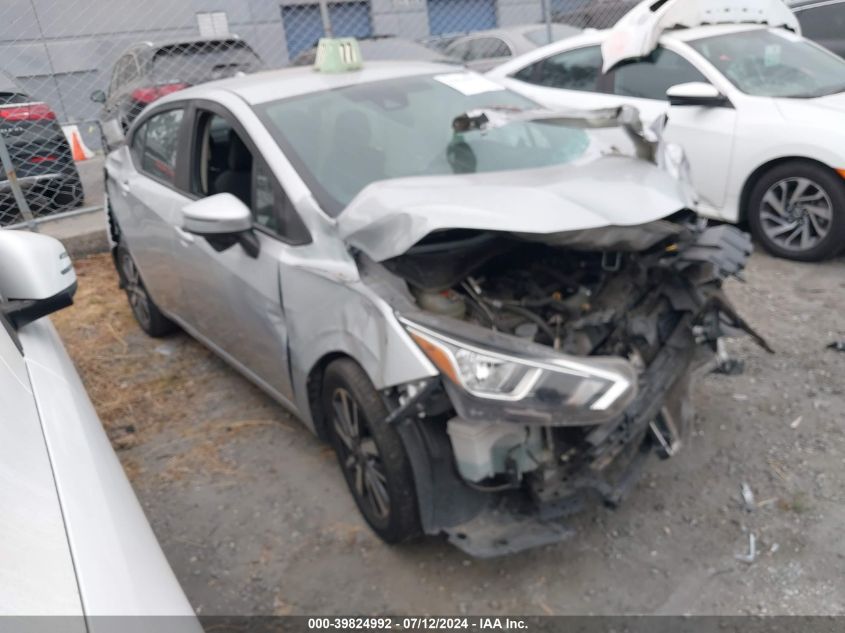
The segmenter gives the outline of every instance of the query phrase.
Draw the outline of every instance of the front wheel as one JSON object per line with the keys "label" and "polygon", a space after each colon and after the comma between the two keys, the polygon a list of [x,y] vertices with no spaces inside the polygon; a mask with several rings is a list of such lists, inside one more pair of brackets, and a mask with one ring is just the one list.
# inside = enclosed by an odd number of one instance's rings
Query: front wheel
{"label": "front wheel", "polygon": [[411,467],[402,442],[395,429],[384,423],[388,411],[378,393],[361,367],[350,359],[340,359],[331,363],[325,370],[321,400],[333,446],[348,486],[363,517],[380,538],[389,544],[410,540],[421,533],[416,494]]}
{"label": "front wheel", "polygon": [[144,285],[137,267],[128,249],[124,244],[120,243],[117,248],[116,259],[122,286],[126,293],[133,315],[140,326],[150,337],[162,337],[176,330],[176,325],[161,312],[149,295]]}
{"label": "front wheel", "polygon": [[764,174],[754,187],[749,198],[748,220],[752,233],[768,252],[780,257],[800,261],[820,261],[836,255],[845,245],[845,181],[832,171],[824,167],[801,161],[793,161],[776,166]]}

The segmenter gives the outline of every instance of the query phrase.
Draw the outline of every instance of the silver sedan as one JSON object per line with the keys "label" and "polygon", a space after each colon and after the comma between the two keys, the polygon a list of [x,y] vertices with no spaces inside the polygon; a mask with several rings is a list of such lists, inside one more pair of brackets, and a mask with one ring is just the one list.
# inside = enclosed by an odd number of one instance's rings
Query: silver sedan
{"label": "silver sedan", "polygon": [[107,192],[117,266],[135,315],[148,334],[161,337],[179,326],[212,349],[333,445],[345,477],[366,522],[388,543],[445,531],[451,541],[476,556],[495,555],[558,540],[568,533],[563,519],[588,495],[619,503],[653,449],[665,456],[676,453],[690,409],[687,397],[691,370],[710,357],[726,327],[746,328],[720,291],[722,279],[741,270],[750,249],[747,237],[732,227],[708,229],[694,215],[681,152],[649,138],[629,111],[554,114],[474,73],[426,63],[369,63],[361,70],[328,73],[308,68],[289,69],[198,86],[163,99],[138,117],[125,145],[107,157]]}

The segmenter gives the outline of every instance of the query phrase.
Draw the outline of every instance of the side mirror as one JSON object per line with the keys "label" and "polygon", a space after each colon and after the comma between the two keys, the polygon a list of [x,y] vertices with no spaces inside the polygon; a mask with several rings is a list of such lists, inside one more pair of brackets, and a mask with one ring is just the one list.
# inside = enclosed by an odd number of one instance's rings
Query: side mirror
{"label": "side mirror", "polygon": [[17,230],[0,230],[0,308],[16,328],[20,327],[72,304],[77,285],[77,279],[70,259],[62,243],[49,236]]}
{"label": "side mirror", "polygon": [[102,104],[106,102],[107,100],[106,94],[101,90],[95,90],[90,94],[90,98],[93,102]]}
{"label": "side mirror", "polygon": [[260,249],[260,244],[252,229],[252,215],[250,209],[239,199],[230,193],[220,193],[193,202],[183,207],[183,228],[185,232],[204,237],[217,252],[225,250],[239,242],[250,257],[257,257]]}
{"label": "side mirror", "polygon": [[729,99],[724,95],[719,92],[717,88],[710,84],[703,82],[691,82],[673,86],[668,89],[666,94],[671,106],[693,106],[714,107],[731,106]]}

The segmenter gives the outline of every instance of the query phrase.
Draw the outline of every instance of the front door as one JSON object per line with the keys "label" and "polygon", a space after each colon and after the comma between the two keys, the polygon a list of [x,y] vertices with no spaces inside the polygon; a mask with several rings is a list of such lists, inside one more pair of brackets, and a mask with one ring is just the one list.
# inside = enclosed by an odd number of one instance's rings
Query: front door
{"label": "front door", "polygon": [[663,113],[668,113],[668,121],[664,134],[665,141],[676,143],[684,149],[690,164],[693,184],[700,198],[701,211],[708,216],[720,216],[725,200],[728,177],[733,148],[736,113],[732,107],[669,106],[665,93],[673,86],[693,82],[710,83],[704,74],[678,53],[659,46],[654,52],[645,59],[619,66],[608,74],[608,89],[620,103],[629,103],[640,110],[644,124],[648,125]]}
{"label": "front door", "polygon": [[174,253],[186,303],[189,307],[188,323],[202,337],[281,398],[290,402],[293,398],[288,360],[288,345],[280,276],[280,263],[285,249],[292,247],[283,240],[282,216],[288,201],[277,181],[262,160],[242,128],[222,109],[209,104],[209,109],[197,109],[191,123],[192,137],[189,171],[191,194],[194,199],[229,192],[250,208],[253,216],[254,232],[261,248],[254,258],[239,243],[217,251],[206,238],[179,232]]}

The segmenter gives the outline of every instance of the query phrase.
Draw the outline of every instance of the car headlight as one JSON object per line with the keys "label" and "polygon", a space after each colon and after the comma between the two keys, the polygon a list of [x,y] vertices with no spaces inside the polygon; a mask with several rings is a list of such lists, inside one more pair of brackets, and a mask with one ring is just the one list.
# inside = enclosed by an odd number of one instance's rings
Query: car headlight
{"label": "car headlight", "polygon": [[[600,423],[619,413],[631,400],[636,393],[636,375],[629,362],[618,358],[576,357],[560,354],[546,347],[497,333],[481,330],[490,340],[481,345],[466,338],[443,333],[415,320],[399,318],[411,337],[440,372],[448,379],[445,383],[459,414],[470,419],[509,419],[526,423],[557,424],[581,424]],[[478,328],[461,323],[466,332]]]}

